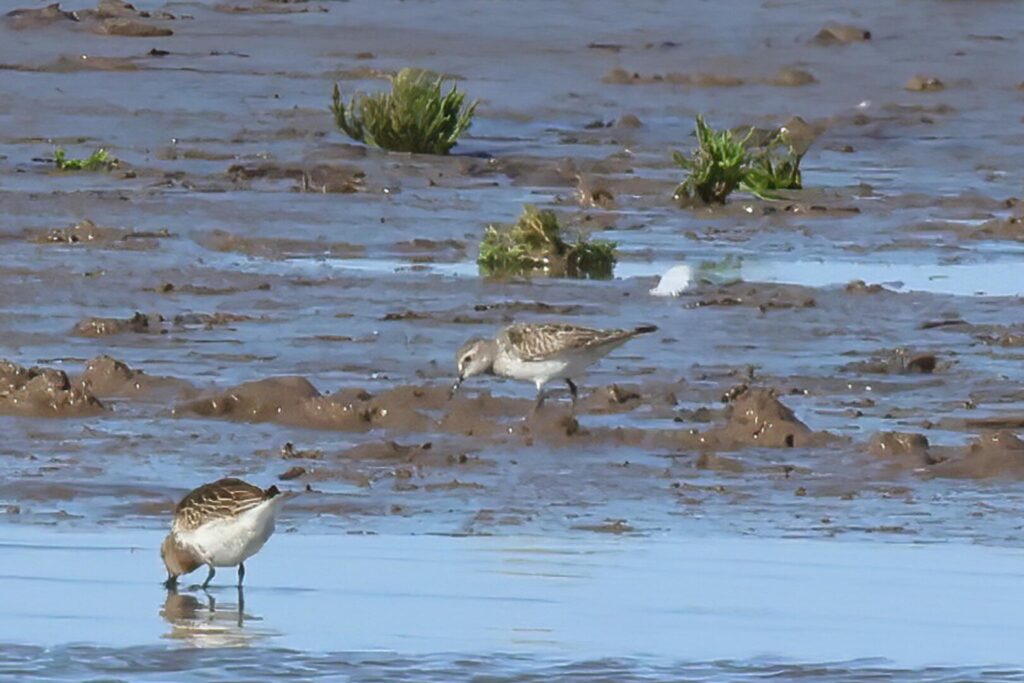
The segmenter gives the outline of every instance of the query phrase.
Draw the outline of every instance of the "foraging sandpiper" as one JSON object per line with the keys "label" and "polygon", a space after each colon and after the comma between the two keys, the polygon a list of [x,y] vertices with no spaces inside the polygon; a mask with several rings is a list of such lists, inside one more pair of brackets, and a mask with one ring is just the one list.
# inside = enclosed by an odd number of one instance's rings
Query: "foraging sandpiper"
{"label": "foraging sandpiper", "polygon": [[534,411],[542,405],[545,398],[544,385],[554,379],[562,379],[567,383],[574,405],[578,395],[578,389],[572,378],[619,346],[635,336],[656,331],[656,325],[639,326],[631,330],[615,329],[609,330],[595,329],[562,323],[540,324],[516,323],[503,328],[494,339],[475,338],[466,342],[457,352],[458,379],[452,390],[452,396],[466,378],[485,373],[515,379],[532,381],[537,387],[537,398]]}
{"label": "foraging sandpiper", "polygon": [[238,566],[238,586],[241,587],[245,574],[244,561],[259,551],[274,531],[277,511],[284,497],[275,485],[265,490],[236,478],[226,478],[200,486],[189,493],[177,504],[170,532],[162,543],[161,554],[169,575],[164,586],[174,588],[179,576],[190,573],[202,565],[209,566],[209,573],[201,587],[206,588],[215,575],[215,567]]}

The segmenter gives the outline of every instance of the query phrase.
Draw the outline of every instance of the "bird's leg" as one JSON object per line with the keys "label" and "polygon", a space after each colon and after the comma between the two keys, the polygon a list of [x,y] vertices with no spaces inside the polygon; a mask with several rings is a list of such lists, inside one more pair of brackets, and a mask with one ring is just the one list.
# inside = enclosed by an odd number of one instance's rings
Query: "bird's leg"
{"label": "bird's leg", "polygon": [[542,385],[538,385],[538,390],[535,404],[533,410],[534,414],[541,409],[546,397],[545,392]]}
{"label": "bird's leg", "polygon": [[578,397],[578,387],[570,378],[566,378],[565,381],[569,389],[572,401],[573,408],[575,409]]}
{"label": "bird's leg", "polygon": [[214,577],[215,573],[215,570],[213,566],[209,564],[209,571],[208,575],[205,580],[201,586],[204,590],[210,583]]}
{"label": "bird's leg", "polygon": [[238,586],[240,590],[244,581],[245,572],[244,563],[240,563],[238,569]]}

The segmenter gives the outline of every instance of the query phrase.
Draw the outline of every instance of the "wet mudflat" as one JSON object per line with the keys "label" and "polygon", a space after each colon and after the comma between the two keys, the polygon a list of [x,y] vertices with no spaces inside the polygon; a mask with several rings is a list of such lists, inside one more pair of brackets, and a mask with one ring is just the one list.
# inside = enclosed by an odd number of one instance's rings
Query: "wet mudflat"
{"label": "wet mudflat", "polygon": [[[794,666],[875,658],[863,665],[918,680],[989,675],[960,667],[1022,663],[1004,644],[1016,626],[998,610],[1019,600],[1013,584],[989,575],[1015,575],[1024,509],[1024,234],[1020,110],[1024,45],[1012,3],[864,4],[828,10],[802,2],[698,5],[678,16],[660,3],[632,3],[628,11],[587,3],[494,6],[477,15],[452,10],[456,3],[100,3],[41,8],[4,0],[0,34],[0,240],[0,532],[5,592],[45,558],[64,598],[25,613],[14,599],[0,631],[4,661],[65,678],[218,671],[271,665],[378,678],[538,677],[556,672],[579,677],[736,679]],[[260,561],[273,579],[254,571],[245,607],[265,620],[225,636],[251,649],[224,659],[192,653],[184,670],[166,668],[195,642],[163,640],[155,533],[185,490],[226,473],[296,492]],[[620,348],[583,379],[580,407],[555,399],[534,417],[529,386],[479,379],[448,401],[458,344],[513,320],[561,320],[610,328],[654,323],[660,330]],[[458,76],[460,87],[482,101],[472,128],[449,157],[390,154],[354,145],[334,128],[327,106],[334,81],[346,92],[382,88],[385,75],[410,64]],[[717,209],[680,209],[670,199],[681,177],[669,150],[690,148],[697,112],[719,126],[790,126],[814,140],[803,162],[805,190],[773,202],[739,194]],[[614,280],[482,279],[474,259],[485,225],[513,221],[525,202],[557,210],[564,224],[621,245]],[[529,546],[573,554],[566,572],[592,577],[537,613],[523,584],[498,590],[488,582],[522,538]],[[821,558],[837,552],[854,578],[882,562],[876,584],[860,583],[836,638],[772,640],[793,619],[820,636],[827,611],[799,612],[846,575],[807,584],[814,563],[792,547]],[[452,556],[453,578],[483,563],[478,597],[444,642],[430,643],[426,624],[451,602],[408,603],[429,587],[418,558]],[[122,161],[109,173],[57,173],[48,160],[58,144],[77,157],[104,146]],[[731,591],[684,592],[705,580],[698,559],[715,549],[737,553]],[[741,621],[706,623],[660,613],[648,592],[658,589],[705,615],[733,599]],[[629,611],[635,628],[585,634],[584,595],[608,597],[604,613]],[[325,622],[357,601],[346,638],[326,644],[296,614],[314,608]],[[558,636],[485,637],[478,626],[496,613],[529,629],[563,625]],[[61,564],[65,547],[88,547],[107,578],[94,585]],[[654,296],[661,274],[688,265],[692,283],[677,296]],[[778,675],[860,680],[842,664]],[[73,620],[54,610],[71,594],[90,597]],[[122,647],[134,670],[104,673],[103,662]],[[916,640],[866,638],[912,621]],[[773,576],[804,588],[790,612]],[[39,636],[18,637],[17,615],[32,613]],[[406,608],[420,617],[405,631],[389,626]],[[121,576],[106,554],[132,547]],[[480,606],[493,594],[513,596],[500,610]],[[762,633],[730,643],[727,635],[740,626]],[[778,568],[751,564],[760,555],[781,556]],[[94,662],[65,670],[51,657]],[[918,584],[897,598],[910,567]],[[235,597],[217,596],[216,621]],[[943,572],[957,559],[971,578]],[[385,659],[336,653],[385,650]],[[344,576],[364,582],[346,593]]]}

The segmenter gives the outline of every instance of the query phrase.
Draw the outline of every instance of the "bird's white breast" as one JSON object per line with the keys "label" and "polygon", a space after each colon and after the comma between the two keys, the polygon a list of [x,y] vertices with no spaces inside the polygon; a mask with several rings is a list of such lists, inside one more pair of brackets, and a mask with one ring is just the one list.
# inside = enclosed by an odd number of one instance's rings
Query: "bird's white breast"
{"label": "bird's white breast", "polygon": [[280,496],[267,500],[235,517],[212,520],[193,530],[179,532],[179,541],[195,550],[196,554],[207,564],[217,567],[235,566],[258,552],[273,533],[278,502],[284,497]]}
{"label": "bird's white breast", "polygon": [[497,360],[495,364],[496,374],[513,379],[530,381],[541,385],[553,379],[563,377],[570,364],[566,359],[552,359],[540,361],[526,361],[510,355],[501,355]]}

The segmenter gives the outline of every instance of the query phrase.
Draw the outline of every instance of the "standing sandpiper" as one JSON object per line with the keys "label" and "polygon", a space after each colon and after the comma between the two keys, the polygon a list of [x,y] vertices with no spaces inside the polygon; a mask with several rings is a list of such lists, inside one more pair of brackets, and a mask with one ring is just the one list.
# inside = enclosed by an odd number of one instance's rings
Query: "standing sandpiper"
{"label": "standing sandpiper", "polygon": [[515,379],[533,381],[537,388],[537,398],[534,410],[540,408],[545,398],[544,385],[554,379],[564,379],[570,391],[574,405],[578,395],[577,386],[572,379],[613,350],[635,336],[656,331],[655,325],[640,326],[631,330],[615,329],[609,330],[595,329],[562,323],[542,324],[515,323],[502,329],[494,339],[475,338],[466,342],[457,352],[458,379],[452,390],[453,396],[466,378],[485,373]]}
{"label": "standing sandpiper", "polygon": [[244,561],[259,551],[274,531],[276,514],[284,497],[275,485],[265,490],[236,478],[225,478],[201,486],[188,493],[176,507],[171,530],[161,545],[161,555],[169,574],[164,586],[171,588],[175,587],[179,576],[190,573],[202,565],[209,566],[209,573],[201,587],[206,588],[215,575],[215,567],[238,566],[238,586],[241,587],[245,575]]}

